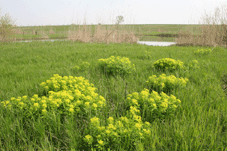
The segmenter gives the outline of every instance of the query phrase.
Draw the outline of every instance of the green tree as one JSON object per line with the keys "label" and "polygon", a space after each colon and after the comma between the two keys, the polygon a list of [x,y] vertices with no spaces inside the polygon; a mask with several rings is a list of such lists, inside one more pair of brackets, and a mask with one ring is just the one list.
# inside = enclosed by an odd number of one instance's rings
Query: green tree
{"label": "green tree", "polygon": [[6,14],[2,16],[0,14],[0,41],[10,41],[10,36],[14,34],[14,32],[12,31],[14,24],[15,20],[14,22],[9,14]]}
{"label": "green tree", "polygon": [[121,24],[119,23],[124,22],[124,17],[122,16],[118,16],[116,17],[117,21],[116,24]]}

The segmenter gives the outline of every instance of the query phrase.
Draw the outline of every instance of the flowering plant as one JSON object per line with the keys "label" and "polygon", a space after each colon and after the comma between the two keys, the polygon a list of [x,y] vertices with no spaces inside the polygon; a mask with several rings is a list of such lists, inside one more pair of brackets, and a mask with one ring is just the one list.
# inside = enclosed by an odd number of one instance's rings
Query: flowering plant
{"label": "flowering plant", "polygon": [[152,55],[152,53],[146,50],[145,50],[144,54],[143,52],[141,56],[138,56],[138,58],[145,59],[150,59]]}
{"label": "flowering plant", "polygon": [[123,76],[131,73],[131,71],[135,70],[135,65],[130,63],[129,58],[117,56],[118,57],[111,56],[110,58],[104,59],[99,59],[98,63],[100,68],[101,68],[102,71],[105,72],[110,75],[116,75],[118,74],[123,75]]}
{"label": "flowering plant", "polygon": [[84,71],[88,69],[90,65],[91,64],[87,62],[83,62],[79,65],[74,66],[73,70],[74,69],[75,70],[79,70]]}
{"label": "flowering plant", "polygon": [[212,50],[210,49],[199,49],[193,52],[195,53],[193,54],[198,55],[203,55],[211,53]]}
{"label": "flowering plant", "polygon": [[180,69],[184,68],[184,63],[178,60],[176,60],[169,58],[164,58],[159,60],[155,62],[153,63],[155,64],[153,64],[156,69],[167,70],[171,70],[169,71],[173,70]]}
{"label": "flowering plant", "polygon": [[101,123],[99,118],[98,117],[94,117],[90,119],[90,125],[89,127],[90,133],[84,137],[84,140],[89,146],[91,143],[94,148],[104,149],[106,147],[118,148],[120,146],[118,145],[124,146],[126,150],[129,149],[130,145],[137,141],[138,140],[144,140],[149,137],[150,137],[151,133],[150,127],[150,123],[148,122],[143,123],[140,116],[134,115],[133,114],[133,118],[129,118],[125,116],[115,119],[113,117],[109,117],[106,122],[102,123]]}
{"label": "flowering plant", "polygon": [[150,76],[146,82],[150,90],[154,90],[160,92],[170,92],[172,89],[180,87],[186,87],[186,85],[188,81],[188,79],[186,78],[177,78],[173,75],[169,76],[166,76],[166,74],[163,74],[158,77],[155,75]]}
{"label": "flowering plant", "polygon": [[70,115],[75,114],[84,114],[88,116],[97,115],[106,104],[105,98],[95,93],[96,88],[86,80],[82,77],[78,77],[66,76],[62,77],[56,74],[44,83],[43,81],[40,85],[44,88],[47,93],[47,96],[38,97],[37,93],[32,97],[30,99],[26,96],[15,98],[13,98],[9,101],[5,101],[1,102],[5,107],[9,108],[13,107],[18,108],[27,116],[30,116],[38,114],[46,115],[49,111],[50,113],[54,112],[58,112],[61,114],[66,114]]}
{"label": "flowering plant", "polygon": [[141,113],[143,119],[147,121],[150,121],[156,118],[163,118],[166,116],[172,116],[181,102],[178,98],[177,100],[176,97],[172,95],[169,96],[163,92],[161,92],[160,96],[156,91],[152,91],[150,94],[148,89],[145,89],[140,92],[142,93],[135,92],[131,94],[129,94],[127,98],[127,102],[130,107],[130,112],[128,113],[132,113],[134,115],[140,115]]}
{"label": "flowering plant", "polygon": [[197,60],[194,60],[190,61],[187,65],[188,69],[199,69],[199,67],[200,69],[199,64]]}

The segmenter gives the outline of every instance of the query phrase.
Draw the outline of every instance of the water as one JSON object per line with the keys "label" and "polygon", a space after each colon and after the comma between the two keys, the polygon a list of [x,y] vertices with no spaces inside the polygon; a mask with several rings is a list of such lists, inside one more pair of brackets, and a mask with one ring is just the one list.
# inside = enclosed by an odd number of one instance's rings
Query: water
{"label": "water", "polygon": [[39,41],[44,41],[42,42],[47,41],[53,42],[56,41],[67,41],[63,39],[47,39],[45,40],[30,40],[16,41],[17,42],[26,42]]}
{"label": "water", "polygon": [[136,43],[143,44],[150,46],[169,46],[174,45],[177,43],[175,42],[166,42],[152,41],[139,41]]}
{"label": "water", "polygon": [[[150,46],[169,46],[174,45],[177,43],[175,42],[166,42],[152,41],[139,41],[136,43],[140,44],[144,44]],[[67,41],[64,39],[48,39],[46,40],[31,40],[17,41],[20,42],[25,42],[40,41],[44,41],[42,42],[47,41],[53,42],[56,41]]]}

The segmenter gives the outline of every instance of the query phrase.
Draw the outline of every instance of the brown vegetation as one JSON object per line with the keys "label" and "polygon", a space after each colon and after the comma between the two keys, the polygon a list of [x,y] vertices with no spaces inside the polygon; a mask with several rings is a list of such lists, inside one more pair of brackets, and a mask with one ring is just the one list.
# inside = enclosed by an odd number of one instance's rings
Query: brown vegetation
{"label": "brown vegetation", "polygon": [[216,8],[213,16],[209,16],[208,14],[204,14],[206,15],[202,17],[203,23],[202,25],[198,26],[198,29],[197,27],[196,32],[194,31],[181,31],[175,41],[177,42],[177,45],[191,45],[210,46],[214,46],[218,45],[227,47],[226,46],[227,38],[227,11],[226,6],[224,7],[223,5],[222,9]]}
{"label": "brown vegetation", "polygon": [[49,33],[50,34],[55,34],[55,33],[52,28],[51,30],[50,28]]}
{"label": "brown vegetation", "polygon": [[101,42],[108,43],[130,43],[135,43],[139,40],[138,39],[134,34],[132,31],[129,31],[122,29],[121,30],[117,24],[115,27],[109,27],[107,30],[106,27],[101,25],[97,25],[95,30],[94,31],[89,27],[85,25],[83,25],[81,30],[81,27],[79,27],[79,30],[75,31],[69,31],[68,34],[68,39],[70,40],[84,42],[90,42],[103,43]]}

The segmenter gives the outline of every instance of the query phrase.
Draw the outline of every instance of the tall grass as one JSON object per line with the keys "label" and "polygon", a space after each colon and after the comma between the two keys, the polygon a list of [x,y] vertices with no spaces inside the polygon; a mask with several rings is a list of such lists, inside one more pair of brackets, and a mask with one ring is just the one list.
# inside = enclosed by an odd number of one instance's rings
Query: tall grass
{"label": "tall grass", "polygon": [[138,39],[134,34],[133,31],[130,31],[122,25],[116,25],[112,26],[102,25],[90,26],[82,25],[82,28],[79,24],[79,28],[78,29],[70,30],[68,33],[68,39],[70,40],[84,42],[108,43],[125,43],[123,42],[130,43],[135,43],[139,40]]}

